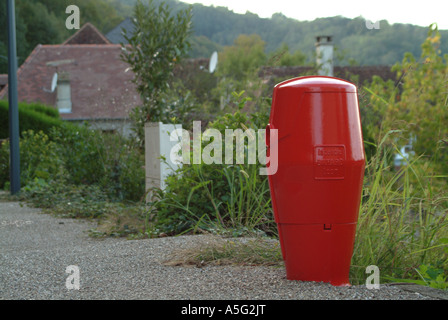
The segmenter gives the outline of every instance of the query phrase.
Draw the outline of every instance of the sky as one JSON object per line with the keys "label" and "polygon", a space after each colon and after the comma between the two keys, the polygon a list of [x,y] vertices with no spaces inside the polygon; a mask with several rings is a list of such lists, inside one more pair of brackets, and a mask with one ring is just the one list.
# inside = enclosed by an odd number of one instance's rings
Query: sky
{"label": "sky", "polygon": [[313,20],[320,17],[330,17],[340,15],[349,18],[353,18],[361,16],[373,23],[380,20],[387,20],[390,24],[397,23],[411,24],[426,27],[433,23],[437,23],[439,29],[448,29],[448,0],[428,0],[424,1],[406,0],[309,0],[307,1],[299,0],[190,0],[181,0],[182,2],[191,3],[200,3],[207,6],[211,5],[227,7],[236,13],[244,13],[247,11],[257,14],[263,18],[271,17],[273,13],[279,12],[290,18],[292,18],[302,21],[309,20]]}

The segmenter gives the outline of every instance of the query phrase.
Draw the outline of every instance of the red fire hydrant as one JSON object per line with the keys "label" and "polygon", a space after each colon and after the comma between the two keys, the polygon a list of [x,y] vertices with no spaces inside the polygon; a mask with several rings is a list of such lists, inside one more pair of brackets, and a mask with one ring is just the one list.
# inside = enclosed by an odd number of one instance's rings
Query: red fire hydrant
{"label": "red fire hydrant", "polygon": [[352,257],[364,175],[365,159],[358,102],[357,89],[355,85],[342,79],[320,76],[307,76],[288,80],[278,84],[274,88],[270,121],[267,130],[276,129],[278,137],[276,159],[268,151],[273,148],[267,140],[269,164],[276,160],[275,172],[268,177],[275,219],[277,225],[283,257],[285,263],[287,279],[294,280],[328,282],[336,286],[349,285],[349,270]]}

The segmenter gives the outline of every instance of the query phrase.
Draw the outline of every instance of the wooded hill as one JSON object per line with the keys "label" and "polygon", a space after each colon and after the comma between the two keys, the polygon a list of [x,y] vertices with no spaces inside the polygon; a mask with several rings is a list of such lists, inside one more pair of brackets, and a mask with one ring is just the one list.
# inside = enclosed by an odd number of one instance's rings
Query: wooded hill
{"label": "wooded hill", "polygon": [[[238,14],[223,7],[206,6],[199,4],[192,4],[194,33],[190,57],[209,57],[214,50],[221,50],[223,46],[230,46],[240,34],[258,34],[265,43],[265,49],[267,53],[273,52],[283,44],[287,44],[292,52],[299,50],[306,54],[309,61],[314,60],[315,36],[320,35],[332,35],[336,49],[336,64],[383,65],[392,65],[403,59],[404,53],[410,52],[416,57],[420,56],[421,50],[420,45],[426,37],[428,28],[407,24],[389,24],[386,20],[380,21],[380,29],[367,29],[365,20],[361,17],[351,19],[339,16],[327,18],[320,18],[313,21],[298,21],[277,13],[270,18],[261,18],[254,13]],[[33,1],[16,0],[16,17],[19,64],[23,62],[34,47],[38,44],[51,44],[60,43],[76,31],[65,29],[65,21],[68,16],[65,12],[65,8],[72,3],[79,6],[81,14],[81,24],[89,21],[105,34],[125,18],[131,15],[133,6],[137,0],[37,0]],[[5,1],[0,1],[0,73],[7,73],[6,64],[7,60],[6,9]],[[441,53],[448,53],[448,30],[441,30]],[[165,0],[174,10],[183,9],[190,5],[176,0]],[[163,0],[154,0],[155,5]]]}
{"label": "wooded hill", "polygon": [[[206,6],[199,4],[193,4],[193,23],[195,35],[201,37],[204,43],[208,40],[221,46],[232,45],[234,40],[241,34],[258,34],[266,43],[266,52],[273,52],[285,42],[291,51],[300,50],[308,56],[309,60],[313,59],[315,39],[316,35],[332,35],[338,52],[340,62],[345,63],[352,59],[359,65],[376,65],[381,64],[392,65],[401,60],[406,52],[410,52],[418,58],[422,52],[420,46],[427,36],[428,27],[422,27],[409,24],[390,24],[385,20],[380,21],[380,29],[368,29],[364,18],[360,17],[353,19],[338,16],[327,18],[320,18],[313,21],[298,21],[287,17],[280,13],[276,13],[270,18],[261,18],[257,15],[249,12],[245,14],[238,14],[223,7]],[[448,30],[441,30],[441,47],[442,53],[448,53]],[[190,5],[176,0],[166,0],[164,1],[174,8],[183,9]],[[137,0],[118,0],[121,5],[131,7]],[[207,56],[209,52],[203,52],[202,55]],[[154,0],[155,4],[162,0]],[[195,54],[200,55],[201,51]]]}

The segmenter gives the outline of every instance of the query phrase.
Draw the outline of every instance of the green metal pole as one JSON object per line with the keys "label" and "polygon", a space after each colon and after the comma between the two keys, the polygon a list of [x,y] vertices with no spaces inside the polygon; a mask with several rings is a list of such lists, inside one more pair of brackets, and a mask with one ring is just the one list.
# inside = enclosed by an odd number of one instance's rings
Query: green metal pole
{"label": "green metal pole", "polygon": [[19,142],[19,122],[18,105],[17,82],[17,65],[16,42],[15,10],[14,0],[7,0],[8,39],[8,90],[9,112],[9,123],[10,145],[10,182],[11,194],[14,195],[20,191],[20,165]]}

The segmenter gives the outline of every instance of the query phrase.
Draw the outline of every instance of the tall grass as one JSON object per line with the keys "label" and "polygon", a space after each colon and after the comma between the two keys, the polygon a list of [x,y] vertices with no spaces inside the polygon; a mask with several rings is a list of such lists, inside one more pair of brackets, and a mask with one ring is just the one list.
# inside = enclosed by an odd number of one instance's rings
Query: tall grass
{"label": "tall grass", "polygon": [[236,230],[240,229],[256,230],[261,228],[272,233],[274,228],[265,227],[273,222],[273,217],[270,198],[268,181],[265,177],[260,179],[258,175],[259,167],[255,165],[248,165],[244,167],[240,164],[235,170],[223,169],[230,191],[227,202],[225,203],[227,215],[227,225]]}
{"label": "tall grass", "polygon": [[[203,164],[193,164],[182,169],[181,174],[169,178],[168,191],[160,193],[159,200],[155,201],[154,207],[148,211],[156,215],[154,228],[170,233],[177,230],[177,233],[195,233],[204,231],[222,234],[230,234],[231,236],[252,235],[260,233],[272,235],[276,233],[276,227],[274,222],[267,177],[258,175],[259,165],[221,165],[211,166]],[[187,195],[185,192],[185,183],[189,183]]]}
{"label": "tall grass", "polygon": [[446,180],[446,176],[435,175],[432,171],[432,167],[426,158],[421,156],[411,159],[399,170],[395,170],[389,166],[390,154],[399,152],[398,148],[391,148],[386,146],[385,142],[394,131],[390,131],[378,146],[378,152],[367,164],[353,257],[352,261],[351,278],[353,283],[362,283],[366,277],[365,270],[368,265],[375,265],[379,267],[383,281],[399,281],[403,279],[419,279],[418,268],[423,265],[428,266],[436,273],[447,275],[448,267],[448,196]]}

